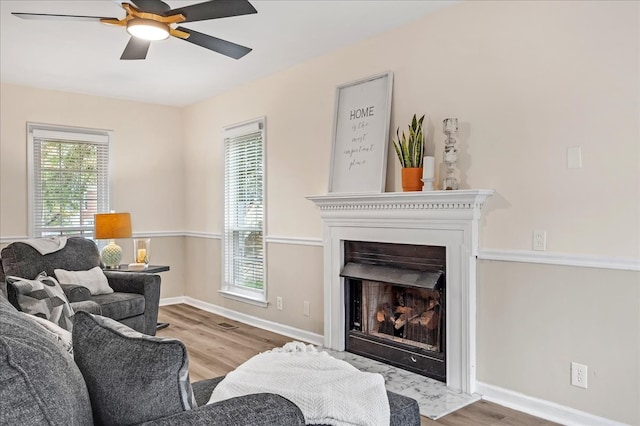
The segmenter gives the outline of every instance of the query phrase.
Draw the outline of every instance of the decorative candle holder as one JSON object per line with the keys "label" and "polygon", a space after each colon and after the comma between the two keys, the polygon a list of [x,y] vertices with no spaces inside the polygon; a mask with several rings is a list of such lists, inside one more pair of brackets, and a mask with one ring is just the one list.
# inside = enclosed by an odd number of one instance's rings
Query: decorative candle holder
{"label": "decorative candle holder", "polygon": [[150,255],[150,238],[136,238],[133,240],[134,244],[134,251],[135,263],[144,264],[144,267],[147,268],[149,263]]}
{"label": "decorative candle holder", "polygon": [[434,184],[433,186],[434,180],[435,179],[428,179],[422,178],[421,180],[423,183],[423,187],[422,191],[424,192],[429,191],[433,191],[434,189]]}
{"label": "decorative candle holder", "polygon": [[445,141],[444,158],[444,162],[447,167],[447,175],[443,181],[442,189],[447,190],[458,190],[458,180],[453,176],[457,159],[457,149],[455,146],[456,142],[455,135],[458,130],[458,122],[457,118],[448,118],[443,121],[443,131],[447,136]]}
{"label": "decorative candle holder", "polygon": [[423,159],[423,175],[421,181],[423,182],[423,186],[422,191],[433,191],[434,187],[433,182],[434,182],[435,164],[435,158],[432,156],[425,156]]}

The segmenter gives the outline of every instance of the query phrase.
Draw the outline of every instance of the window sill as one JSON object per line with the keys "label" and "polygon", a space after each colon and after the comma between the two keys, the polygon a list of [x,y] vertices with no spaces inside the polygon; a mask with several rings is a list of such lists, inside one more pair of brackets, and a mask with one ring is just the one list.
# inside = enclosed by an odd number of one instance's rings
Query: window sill
{"label": "window sill", "polygon": [[229,290],[219,290],[223,297],[229,299],[245,303],[264,308],[268,308],[268,302],[262,299],[263,298],[254,297]]}

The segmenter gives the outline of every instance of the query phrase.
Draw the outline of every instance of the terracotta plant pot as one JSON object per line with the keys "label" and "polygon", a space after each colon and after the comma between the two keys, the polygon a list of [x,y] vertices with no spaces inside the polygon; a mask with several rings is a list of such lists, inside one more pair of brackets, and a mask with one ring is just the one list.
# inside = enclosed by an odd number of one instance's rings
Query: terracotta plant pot
{"label": "terracotta plant pot", "polygon": [[422,167],[418,168],[401,168],[402,176],[402,187],[404,192],[415,191],[421,191],[423,186],[421,179],[423,174],[423,168]]}

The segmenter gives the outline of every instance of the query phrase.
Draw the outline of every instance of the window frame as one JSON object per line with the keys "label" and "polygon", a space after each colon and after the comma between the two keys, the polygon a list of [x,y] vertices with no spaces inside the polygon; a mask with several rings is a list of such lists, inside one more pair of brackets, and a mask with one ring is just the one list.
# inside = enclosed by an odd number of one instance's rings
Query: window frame
{"label": "window frame", "polygon": [[[222,247],[221,289],[219,291],[223,297],[266,308],[268,306],[267,299],[267,261],[266,238],[267,225],[266,190],[266,117],[261,117],[224,127],[222,133],[222,150],[223,166],[222,170],[223,192],[222,196],[223,200],[222,207],[223,218]],[[227,184],[226,180],[227,162],[227,139],[232,138],[237,138],[257,132],[261,131],[262,165],[262,257],[262,289],[254,289],[227,282],[227,247],[228,241],[227,216]]]}
{"label": "window frame", "polygon": [[[43,237],[42,226],[36,219],[37,199],[38,194],[36,190],[37,178],[41,169],[41,164],[35,165],[36,158],[35,151],[36,139],[40,137],[64,140],[72,142],[85,143],[95,146],[106,145],[106,157],[100,158],[101,149],[98,151],[99,161],[106,163],[105,167],[99,168],[98,173],[99,186],[105,189],[104,194],[99,193],[97,203],[97,213],[108,212],[111,206],[112,148],[112,132],[108,130],[86,128],[30,122],[27,122],[27,138],[28,176],[27,180],[28,192],[28,234],[30,238],[38,238]],[[69,231],[77,230],[79,235],[89,234],[88,238],[93,238],[93,230],[87,232],[89,227],[70,226]],[[40,193],[40,201],[44,198]]]}

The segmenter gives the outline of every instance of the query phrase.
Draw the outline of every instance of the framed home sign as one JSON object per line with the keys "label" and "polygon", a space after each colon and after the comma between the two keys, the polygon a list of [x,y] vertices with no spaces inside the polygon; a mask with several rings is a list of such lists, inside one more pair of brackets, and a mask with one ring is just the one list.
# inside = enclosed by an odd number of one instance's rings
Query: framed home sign
{"label": "framed home sign", "polygon": [[338,86],[336,92],[333,138],[329,187],[329,193],[384,193],[385,185],[393,77],[393,73],[390,71],[385,73],[376,75]]}

